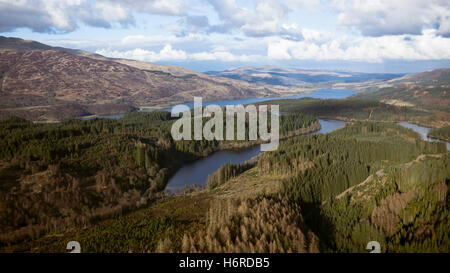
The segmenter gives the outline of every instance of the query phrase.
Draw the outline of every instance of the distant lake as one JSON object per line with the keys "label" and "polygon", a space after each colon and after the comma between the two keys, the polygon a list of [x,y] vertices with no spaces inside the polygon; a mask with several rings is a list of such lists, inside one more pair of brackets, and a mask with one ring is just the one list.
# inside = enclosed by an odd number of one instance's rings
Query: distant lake
{"label": "distant lake", "polygon": [[[226,100],[204,101],[202,103],[203,106],[212,105],[226,106],[227,105],[242,105],[272,100],[287,99],[296,99],[308,97],[312,98],[327,99],[342,99],[358,93],[356,91],[352,91],[343,89],[319,89],[309,94],[301,94],[292,96],[276,97],[266,97],[252,98],[238,99]],[[113,115],[91,116],[86,117],[82,117],[82,119],[105,118],[113,119],[117,119],[122,118],[125,114],[117,114]],[[193,101],[189,102],[183,103],[190,108],[193,108]],[[171,112],[172,106],[162,110]],[[152,110],[143,110],[140,112],[152,112]]]}
{"label": "distant lake", "polygon": [[[255,146],[238,151],[219,151],[199,160],[185,165],[174,174],[169,181],[166,187],[168,190],[182,189],[186,186],[197,184],[198,185],[204,185],[209,175],[228,162],[235,164],[242,163],[251,159],[261,153],[259,144]],[[218,106],[248,104],[272,100],[285,99],[297,99],[307,97],[325,99],[341,99],[346,98],[358,92],[341,89],[318,89],[312,93],[281,97],[265,97],[227,100],[205,101],[201,104],[205,106],[213,104]],[[434,141],[445,142],[448,150],[450,150],[450,143],[437,139],[426,137],[431,128],[429,128],[405,122],[397,123],[402,126],[413,130],[420,134],[425,141]],[[323,133],[324,134],[345,126],[345,121],[325,119],[319,119],[321,126],[320,130],[311,134]],[[118,119],[124,116],[123,114],[98,116],[97,118],[103,118]],[[184,104],[191,108],[193,107],[193,102],[188,102]],[[82,119],[90,119],[96,117],[85,117]],[[162,110],[171,111],[171,107]],[[141,111],[144,112],[151,112],[149,111]]]}
{"label": "distant lake", "polygon": [[[203,101],[201,106],[214,105],[224,106],[229,105],[242,105],[256,103],[266,101],[275,100],[296,99],[310,97],[308,98],[329,99],[342,99],[358,93],[359,92],[342,89],[318,89],[313,92],[309,94],[301,94],[292,96],[274,97],[245,98],[245,99],[220,100],[210,101]],[[193,106],[193,101],[191,102],[182,103],[192,109],[194,105]],[[170,112],[172,107],[169,107],[163,110]]]}
{"label": "distant lake", "polygon": [[[256,145],[256,146],[239,151],[220,151],[216,152],[211,155],[194,162],[186,164],[170,179],[166,187],[169,190],[173,190],[177,189],[181,190],[186,186],[195,185],[202,185],[206,184],[208,176],[227,163],[230,162],[234,164],[242,163],[251,159],[261,153],[260,149],[260,145]],[[345,126],[346,121],[323,119],[319,119],[322,129],[311,134],[323,133],[324,134]]]}
{"label": "distant lake", "polygon": [[[166,189],[172,190],[177,189],[182,189],[186,186],[195,185],[193,184],[202,185],[206,183],[208,176],[227,163],[232,162],[233,164],[242,163],[251,159],[261,153],[259,144],[255,146],[238,151],[229,151],[225,150],[216,152],[206,157],[185,165],[177,171],[167,184]],[[309,94],[301,94],[293,96],[275,97],[265,97],[225,100],[205,101],[201,102],[203,106],[212,105],[212,104],[221,106],[230,105],[242,105],[272,100],[287,99],[297,99],[306,97],[324,99],[344,99],[358,92],[342,89],[319,89]],[[318,119],[321,126],[320,130],[310,134],[327,133],[344,126],[346,121],[323,119]],[[103,118],[118,119],[124,116],[124,114],[119,114],[115,115],[109,115],[99,116],[96,118]],[[193,102],[183,103],[193,109]],[[162,110],[170,112],[172,107],[170,107]],[[96,117],[85,117],[82,119],[90,119]],[[143,110],[142,112],[152,112]]]}

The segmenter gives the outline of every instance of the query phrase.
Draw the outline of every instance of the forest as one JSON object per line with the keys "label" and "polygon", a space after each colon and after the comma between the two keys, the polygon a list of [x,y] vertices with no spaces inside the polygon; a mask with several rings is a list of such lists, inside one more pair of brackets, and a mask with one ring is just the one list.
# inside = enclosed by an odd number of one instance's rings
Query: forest
{"label": "forest", "polygon": [[[0,247],[23,241],[37,239],[48,233],[63,232],[72,227],[82,227],[103,219],[119,216],[149,205],[165,195],[164,190],[168,180],[183,164],[200,158],[220,149],[238,149],[243,146],[255,145],[259,142],[233,141],[173,141],[169,130],[175,119],[171,117],[170,113],[161,111],[148,113],[130,113],[119,119],[92,119],[88,120],[74,119],[65,120],[59,123],[34,123],[15,117],[0,120]],[[280,135],[307,133],[319,129],[317,119],[310,115],[295,114],[280,117]]]}
{"label": "forest", "polygon": [[450,141],[450,126],[446,126],[444,127],[431,130],[428,134],[428,138],[429,137],[435,138],[447,141]]}
{"label": "forest", "polygon": [[352,98],[346,99],[327,99],[301,98],[303,99],[281,100],[277,100],[265,102],[264,103],[280,105],[280,112],[287,113],[299,112],[321,117],[339,117],[349,119],[364,120],[368,119],[375,120],[393,121],[397,118],[415,116],[428,115],[425,112],[406,107],[400,107],[383,103],[377,100],[371,99],[356,99]]}
{"label": "forest", "polygon": [[261,157],[258,163],[261,171],[290,172],[290,177],[282,180],[277,199],[289,199],[308,212],[303,214],[306,223],[320,239],[321,249],[327,252],[365,252],[365,243],[371,240],[378,240],[384,247],[384,252],[448,252],[450,248],[448,239],[449,215],[448,183],[450,179],[450,158],[444,143],[425,142],[413,131],[390,123],[356,122],[328,135],[297,137],[283,142],[278,151]]}
{"label": "forest", "polygon": [[[171,196],[160,197],[152,204],[122,215],[93,223],[87,228],[81,228],[15,244],[4,245],[3,251],[25,250],[35,252],[59,252],[69,238],[78,240],[84,247],[84,252],[368,252],[365,248],[368,241],[376,240],[382,245],[382,252],[449,252],[449,204],[450,158],[444,143],[425,142],[416,132],[392,123],[366,121],[349,123],[343,128],[328,134],[297,136],[283,140],[277,151],[262,153],[253,163],[235,164],[226,164],[211,176],[206,188]],[[245,181],[253,176],[260,181],[276,180],[277,187],[269,191],[263,190],[250,197],[230,195],[230,188],[242,185],[254,185]]]}
{"label": "forest", "polygon": [[[402,101],[395,101],[391,102],[370,97],[370,93],[363,95],[359,94],[346,99],[325,99],[307,98],[283,100],[276,100],[263,102],[269,104],[278,104],[280,108],[280,113],[303,113],[312,115],[321,118],[328,118],[350,121],[361,120],[359,121],[369,120],[373,121],[394,122],[405,121],[427,127],[438,128],[448,125],[449,116],[448,109],[432,105],[428,108],[416,105],[402,104]],[[434,99],[436,103],[440,99]]]}
{"label": "forest", "polygon": [[[155,251],[161,252],[366,252],[366,243],[373,240],[380,242],[383,252],[448,252],[450,248],[448,239],[449,215],[448,183],[450,179],[450,158],[444,144],[425,142],[413,131],[391,123],[369,122],[356,122],[327,135],[300,136],[284,140],[277,151],[260,155],[254,167],[260,177],[266,175],[289,176],[281,179],[279,189],[273,193],[261,192],[257,198],[219,198],[211,204],[203,226],[196,231],[184,233],[181,242],[161,239]],[[227,164],[214,175],[212,192],[219,197],[221,190],[226,195],[230,188],[229,183],[245,183],[245,176],[229,179],[243,166]],[[221,185],[216,182],[218,176],[225,177]]]}

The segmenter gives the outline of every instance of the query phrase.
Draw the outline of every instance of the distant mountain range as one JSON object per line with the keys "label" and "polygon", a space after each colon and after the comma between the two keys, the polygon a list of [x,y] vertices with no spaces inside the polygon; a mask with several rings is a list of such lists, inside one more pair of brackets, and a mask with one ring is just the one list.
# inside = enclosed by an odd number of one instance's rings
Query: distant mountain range
{"label": "distant mountain range", "polygon": [[362,81],[374,80],[385,81],[403,76],[406,74],[384,74],[368,73],[346,72],[335,71],[313,70],[308,70],[275,66],[263,66],[261,67],[243,67],[230,69],[219,72],[211,71],[205,73],[212,75],[225,77],[233,79],[243,80],[252,83],[264,85],[269,84],[274,85],[293,86],[308,87],[313,88],[322,85],[326,87],[335,82],[343,83],[364,82]]}
{"label": "distant mountain range", "polygon": [[[0,116],[9,116],[13,115],[36,121],[53,121],[86,115],[104,115],[132,111],[139,107],[159,107],[193,100],[193,96],[201,96],[205,100],[227,99],[270,96],[281,96],[309,92],[319,88],[341,88],[362,91],[375,91],[381,88],[420,84],[425,85],[449,84],[449,69],[442,69],[412,75],[394,74],[377,74],[335,71],[306,70],[274,66],[250,67],[235,68],[220,72],[199,73],[182,67],[159,65],[132,60],[109,58],[81,50],[50,46],[38,42],[0,36]],[[369,95],[375,98],[377,94]]]}
{"label": "distant mountain range", "polygon": [[45,45],[34,41],[28,41],[16,38],[0,37],[0,115],[17,115],[28,119],[48,121],[88,114],[105,114],[131,110],[135,107],[147,105],[161,105],[189,101],[195,96],[201,96],[204,100],[227,99],[291,94],[307,91],[303,89],[280,86],[260,86],[237,80],[203,74],[182,67],[156,65],[132,60],[112,59],[83,51]]}

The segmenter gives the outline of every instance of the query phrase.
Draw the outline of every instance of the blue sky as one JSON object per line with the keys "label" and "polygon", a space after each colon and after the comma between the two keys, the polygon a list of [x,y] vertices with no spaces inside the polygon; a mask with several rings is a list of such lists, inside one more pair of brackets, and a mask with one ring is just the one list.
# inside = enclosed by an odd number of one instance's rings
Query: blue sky
{"label": "blue sky", "polygon": [[221,70],[231,67],[254,65],[281,65],[300,68],[359,71],[364,72],[417,72],[442,67],[450,67],[450,2],[445,0],[375,0],[371,1],[351,0],[200,0],[46,0],[26,0],[10,1],[0,0],[0,35],[34,40],[50,45],[81,49],[111,57],[127,58],[156,63],[181,65],[198,71]]}

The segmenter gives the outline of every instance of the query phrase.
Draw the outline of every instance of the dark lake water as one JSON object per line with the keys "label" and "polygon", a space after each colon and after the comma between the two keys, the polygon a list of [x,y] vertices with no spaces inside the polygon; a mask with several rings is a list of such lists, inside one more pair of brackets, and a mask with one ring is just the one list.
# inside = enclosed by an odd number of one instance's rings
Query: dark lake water
{"label": "dark lake water", "polygon": [[[233,164],[240,163],[250,160],[257,155],[261,153],[260,149],[260,145],[256,145],[256,146],[239,151],[219,151],[209,156],[189,164],[184,165],[169,181],[166,187],[167,190],[183,189],[185,186],[194,184],[201,185],[205,184],[209,175],[228,162],[232,162]],[[344,126],[346,122],[337,120],[330,120],[318,119],[322,127],[319,131],[310,134],[327,133]]]}
{"label": "dark lake water", "polygon": [[[229,162],[234,164],[238,163],[242,163],[251,159],[260,153],[260,144],[240,151],[219,151],[207,157],[186,165],[181,168],[169,181],[166,188],[170,190],[178,189],[182,189],[186,186],[195,184],[200,185],[204,185],[209,175],[225,164]],[[273,97],[253,98],[229,100],[221,100],[202,102],[203,106],[214,104],[222,106],[229,105],[235,105],[255,103],[260,102],[279,99],[295,99],[307,97],[326,99],[342,99],[357,93],[355,91],[336,89],[319,89],[310,94],[302,94],[294,96],[280,97]],[[322,127],[320,130],[313,133],[327,133],[344,126],[346,122],[337,120],[327,120],[319,119]],[[185,104],[190,108],[194,107],[192,102]],[[169,107],[166,111],[171,111]]]}

